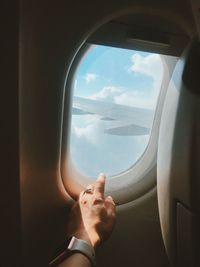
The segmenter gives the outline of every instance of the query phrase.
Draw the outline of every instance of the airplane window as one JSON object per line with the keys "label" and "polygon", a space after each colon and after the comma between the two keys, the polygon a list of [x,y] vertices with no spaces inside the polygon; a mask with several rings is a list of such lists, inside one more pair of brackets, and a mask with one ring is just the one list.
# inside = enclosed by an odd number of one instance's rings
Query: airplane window
{"label": "airplane window", "polygon": [[92,45],[81,60],[74,75],[73,90],[74,94],[73,99],[70,146],[71,157],[76,167],[81,173],[90,177],[96,177],[98,173],[103,172],[109,177],[123,172],[132,167],[143,155],[148,145],[152,128],[155,111],[163,77],[163,64],[160,55],[156,54],[125,49],[98,45]]}

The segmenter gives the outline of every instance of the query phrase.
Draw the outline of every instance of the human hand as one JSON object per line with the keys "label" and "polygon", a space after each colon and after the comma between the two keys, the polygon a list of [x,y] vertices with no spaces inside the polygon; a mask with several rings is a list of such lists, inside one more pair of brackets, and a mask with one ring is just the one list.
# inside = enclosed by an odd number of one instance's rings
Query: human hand
{"label": "human hand", "polygon": [[111,196],[104,198],[105,180],[105,176],[102,174],[100,174],[95,183],[88,186],[86,190],[81,192],[78,200],[72,208],[69,220],[68,227],[68,235],[73,235],[78,238],[85,240],[91,244],[95,248],[101,243],[109,237],[114,227],[116,217],[116,213],[115,204]]}

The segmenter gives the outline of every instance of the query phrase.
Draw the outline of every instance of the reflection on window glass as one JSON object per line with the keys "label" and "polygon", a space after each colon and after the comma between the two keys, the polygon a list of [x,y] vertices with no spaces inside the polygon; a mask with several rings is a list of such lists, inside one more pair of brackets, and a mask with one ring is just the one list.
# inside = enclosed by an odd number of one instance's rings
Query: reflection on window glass
{"label": "reflection on window glass", "polygon": [[115,48],[97,45],[90,48],[81,60],[74,77],[74,92],[72,113],[70,151],[72,159],[77,169],[83,174],[92,177],[96,177],[98,173],[103,172],[109,176],[123,172],[135,164],[138,159],[142,156],[148,144],[158,97],[163,75],[163,67],[161,59],[159,55],[155,54],[125,49]]}

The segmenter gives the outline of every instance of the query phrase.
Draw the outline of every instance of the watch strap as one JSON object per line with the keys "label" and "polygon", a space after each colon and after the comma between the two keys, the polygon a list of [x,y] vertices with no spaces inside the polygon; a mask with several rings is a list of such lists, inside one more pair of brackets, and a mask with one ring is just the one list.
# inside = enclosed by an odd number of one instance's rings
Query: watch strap
{"label": "watch strap", "polygon": [[69,250],[73,253],[74,252],[79,252],[85,255],[91,262],[93,266],[96,266],[95,257],[95,251],[93,247],[84,240],[78,239],[77,238],[73,236],[69,244],[68,249]]}
{"label": "watch strap", "polygon": [[59,253],[55,253],[57,254],[50,262],[48,266],[48,267],[52,267],[56,266],[62,262],[66,259],[71,255],[78,252],[86,256],[90,261],[92,265],[92,266],[96,266],[95,255],[95,251],[94,249],[89,243],[84,240],[79,239],[73,236],[73,237],[70,238],[67,243],[65,241],[64,247],[61,249],[59,249]]}

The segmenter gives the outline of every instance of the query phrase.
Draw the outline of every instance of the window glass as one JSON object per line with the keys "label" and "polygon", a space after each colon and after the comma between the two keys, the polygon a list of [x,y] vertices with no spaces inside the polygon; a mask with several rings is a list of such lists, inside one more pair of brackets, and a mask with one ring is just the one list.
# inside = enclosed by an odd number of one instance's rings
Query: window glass
{"label": "window glass", "polygon": [[153,122],[155,110],[163,76],[163,64],[159,55],[155,54],[125,49],[97,45],[90,48],[83,57],[78,67],[74,76],[73,90],[74,94],[73,99],[70,146],[70,151],[73,162],[78,170],[83,174],[92,177],[96,177],[100,172],[104,172],[109,177],[127,170],[134,165],[143,154],[148,144]]}

